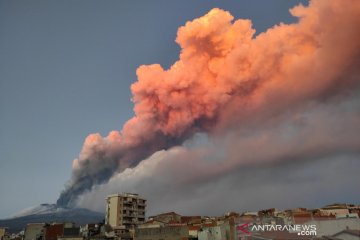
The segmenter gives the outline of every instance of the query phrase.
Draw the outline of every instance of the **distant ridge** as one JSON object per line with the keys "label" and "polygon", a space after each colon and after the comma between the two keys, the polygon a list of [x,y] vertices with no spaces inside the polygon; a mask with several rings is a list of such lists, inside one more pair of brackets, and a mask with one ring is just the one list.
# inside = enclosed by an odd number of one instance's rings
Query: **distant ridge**
{"label": "distant ridge", "polygon": [[26,224],[31,223],[40,223],[63,222],[73,222],[80,225],[88,223],[95,223],[103,221],[104,217],[104,213],[95,212],[87,209],[81,208],[67,208],[59,207],[55,204],[40,204],[42,205],[27,208],[13,215],[11,218],[0,220],[0,227],[8,227],[10,233],[15,233],[19,232],[25,228]]}

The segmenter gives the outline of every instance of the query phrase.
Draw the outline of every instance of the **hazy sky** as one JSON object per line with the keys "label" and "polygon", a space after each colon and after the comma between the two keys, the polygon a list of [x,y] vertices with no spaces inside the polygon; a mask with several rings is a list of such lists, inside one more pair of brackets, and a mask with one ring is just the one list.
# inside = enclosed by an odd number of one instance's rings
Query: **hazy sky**
{"label": "hazy sky", "polygon": [[32,1],[0,0],[0,218],[6,217],[26,207],[46,202],[55,202],[66,181],[70,178],[72,160],[77,157],[86,136],[91,133],[98,132],[105,135],[112,129],[121,129],[124,122],[132,116],[132,106],[129,85],[136,80],[135,70],[140,64],[160,63],[166,68],[178,58],[179,48],[175,41],[177,29],[187,21],[203,15],[213,7],[217,7],[230,11],[235,18],[250,18],[259,33],[277,23],[294,21],[288,11],[290,7],[296,5],[298,1],[275,0],[271,1],[237,0],[207,1],[99,1],[86,0],[68,1]]}

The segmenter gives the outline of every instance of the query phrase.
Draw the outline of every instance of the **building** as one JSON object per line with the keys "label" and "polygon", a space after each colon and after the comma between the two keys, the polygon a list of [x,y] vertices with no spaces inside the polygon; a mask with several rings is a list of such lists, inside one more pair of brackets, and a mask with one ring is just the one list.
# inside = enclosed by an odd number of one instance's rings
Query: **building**
{"label": "building", "polygon": [[293,212],[292,215],[293,220],[292,221],[293,224],[302,224],[306,222],[310,221],[314,218],[313,217],[311,212],[307,212],[303,211],[305,212]]}
{"label": "building", "polygon": [[337,238],[339,239],[348,240],[359,240],[360,238],[360,230],[353,230],[348,229],[344,230],[332,236]]}
{"label": "building", "polygon": [[165,225],[165,223],[163,222],[151,219],[152,220],[149,220],[142,224],[137,227],[138,228],[157,228],[164,227]]}
{"label": "building", "polygon": [[75,237],[80,236],[80,227],[75,227],[75,226],[73,227],[64,227],[63,237]]}
{"label": "building", "polygon": [[187,226],[164,226],[166,227],[146,228],[137,228],[135,232],[135,239],[138,240],[185,240],[189,239],[189,227]]}
{"label": "building", "polygon": [[315,225],[316,227],[317,236],[331,236],[342,231],[347,229],[360,230],[360,219],[348,218],[344,219],[321,220],[312,220],[305,223],[306,224],[311,225]]}
{"label": "building", "polygon": [[122,231],[134,229],[136,226],[145,222],[145,216],[146,200],[142,198],[137,194],[125,193],[121,194],[117,194],[109,195],[106,199],[106,209],[105,224],[110,225],[116,233],[117,228]]}
{"label": "building", "polygon": [[80,236],[60,236],[62,237],[58,237],[57,240],[84,240],[84,237]]}
{"label": "building", "polygon": [[43,239],[44,237],[45,223],[30,223],[29,225],[28,223],[25,229],[24,236],[24,240],[36,240]]}
{"label": "building", "polygon": [[45,230],[44,236],[45,236],[44,240],[57,240],[57,238],[64,235],[64,224],[62,223],[51,223],[53,224],[46,225]]}
{"label": "building", "polygon": [[[314,236],[301,236],[296,233],[291,233],[284,231],[269,231],[267,232],[255,233],[251,235],[244,236],[237,239],[244,240],[311,240],[315,239]],[[339,240],[340,239],[335,239],[337,240]],[[334,239],[330,239],[333,240],[335,240]]]}
{"label": "building", "polygon": [[3,240],[5,237],[7,230],[7,228],[1,227],[0,228],[0,240]]}
{"label": "building", "polygon": [[85,225],[80,228],[80,235],[86,238],[88,238],[95,235],[99,234],[101,231],[101,226],[100,224],[90,223]]}
{"label": "building", "polygon": [[201,224],[202,222],[202,217],[200,216],[181,216],[181,223],[187,224],[188,225]]}
{"label": "building", "polygon": [[168,213],[163,213],[158,215],[149,217],[150,220],[153,220],[162,222],[167,224],[170,223],[179,223],[181,222],[181,218],[182,216],[174,212],[166,212]]}

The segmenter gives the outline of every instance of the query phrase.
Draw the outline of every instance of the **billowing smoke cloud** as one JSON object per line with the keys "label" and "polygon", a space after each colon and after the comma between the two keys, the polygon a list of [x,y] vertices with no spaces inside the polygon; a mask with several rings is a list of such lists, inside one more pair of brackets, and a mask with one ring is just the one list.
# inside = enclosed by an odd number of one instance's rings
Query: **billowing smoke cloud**
{"label": "billowing smoke cloud", "polygon": [[137,165],[113,176],[108,183],[93,187],[91,191],[80,196],[76,205],[104,212],[104,196],[116,192],[137,192],[148,199],[148,215],[171,211],[175,211],[184,214],[219,215],[227,211],[242,211],[276,207],[282,209],[303,206],[313,208],[334,202],[345,202],[358,203],[360,199],[358,192],[360,176],[357,172],[360,165],[360,91],[348,96],[323,103],[313,103],[301,108],[291,110],[267,119],[263,124],[252,127],[253,123],[249,122],[211,138],[199,133],[179,147],[159,151]]}
{"label": "billowing smoke cloud", "polygon": [[[187,23],[179,28],[176,40],[182,49],[179,59],[167,71],[157,64],[139,67],[137,71],[138,81],[132,85],[135,116],[126,123],[120,132],[114,131],[104,138],[97,134],[88,135],[78,159],[74,159],[72,178],[58,200],[59,205],[73,205],[79,196],[96,185],[107,182],[116,173],[121,173],[128,168],[135,168],[143,160],[158,151],[180,145],[198,133],[206,133],[208,138],[217,138],[232,129],[238,129],[240,145],[236,145],[237,149],[226,153],[230,156],[242,155],[242,157],[230,157],[232,164],[219,167],[219,163],[203,166],[214,175],[229,172],[239,163],[255,164],[272,162],[278,160],[296,159],[297,153],[315,146],[305,145],[298,150],[290,149],[288,154],[275,152],[280,146],[269,152],[270,157],[255,157],[246,149],[257,151],[251,147],[252,139],[258,144],[259,138],[246,138],[252,130],[279,121],[296,110],[308,109],[309,105],[330,102],[350,94],[359,87],[360,41],[360,2],[357,0],[311,1],[308,7],[300,6],[291,9],[291,13],[300,19],[296,24],[280,24],[256,36],[250,20],[234,20],[230,13],[219,9],[214,9],[204,16]],[[318,158],[325,154],[326,150],[336,149],[340,151],[359,149],[358,145],[344,137],[343,143],[329,139],[324,139],[319,135],[322,145],[321,150],[309,151],[309,159],[314,152]],[[358,115],[353,115],[350,121],[352,125],[359,122]],[[197,165],[198,161],[194,161],[185,164]],[[300,136],[297,141],[307,141]],[[197,159],[193,153],[189,159]],[[219,153],[211,156],[224,157]],[[207,178],[196,177],[201,181]],[[267,144],[266,137],[262,143]]]}

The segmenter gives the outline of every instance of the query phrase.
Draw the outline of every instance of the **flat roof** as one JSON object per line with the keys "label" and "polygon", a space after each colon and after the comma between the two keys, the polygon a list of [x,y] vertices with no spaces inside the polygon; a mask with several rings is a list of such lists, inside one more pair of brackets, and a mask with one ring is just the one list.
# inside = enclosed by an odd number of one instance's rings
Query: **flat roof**
{"label": "flat roof", "polygon": [[115,193],[117,194],[112,194],[107,196],[106,199],[114,197],[132,197],[137,198],[142,200],[146,200],[142,198],[138,195],[140,194],[130,193]]}

